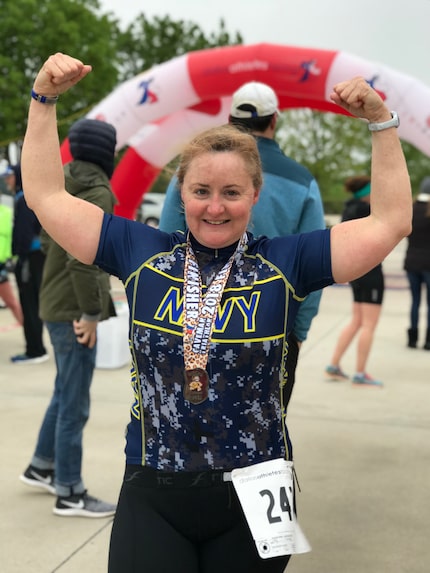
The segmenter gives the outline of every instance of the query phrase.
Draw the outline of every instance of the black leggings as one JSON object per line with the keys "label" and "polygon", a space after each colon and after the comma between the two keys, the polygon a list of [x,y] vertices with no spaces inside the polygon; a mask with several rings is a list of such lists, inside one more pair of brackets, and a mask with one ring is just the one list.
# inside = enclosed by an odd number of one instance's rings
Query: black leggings
{"label": "black leggings", "polygon": [[[175,474],[168,474],[137,466],[127,466],[112,531],[108,573],[202,573],[283,573],[290,556],[263,560],[259,557],[232,483],[222,481],[221,472],[180,473],[190,478],[188,483],[175,483]],[[156,476],[165,476],[158,482]],[[205,479],[199,479],[203,474]]]}

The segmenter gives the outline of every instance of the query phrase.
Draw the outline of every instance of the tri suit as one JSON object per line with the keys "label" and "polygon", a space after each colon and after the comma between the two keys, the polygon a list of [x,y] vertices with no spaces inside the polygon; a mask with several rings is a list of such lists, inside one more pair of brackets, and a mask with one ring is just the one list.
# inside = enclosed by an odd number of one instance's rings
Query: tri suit
{"label": "tri suit", "polygon": [[[251,539],[230,484],[218,483],[218,477],[224,472],[275,458],[292,459],[292,448],[285,422],[282,387],[286,382],[287,335],[291,329],[300,304],[308,293],[333,283],[330,253],[330,234],[328,230],[271,239],[250,237],[246,250],[232,268],[219,307],[212,336],[207,367],[210,383],[208,400],[198,405],[191,404],[183,396],[184,365],[183,346],[183,285],[186,239],[182,232],[168,234],[136,222],[105,214],[95,263],[124,283],[130,310],[130,343],[134,397],[126,439],[126,472],[112,535],[110,563],[110,571],[138,571],[138,565],[146,564],[150,571],[165,571],[178,560],[162,550],[160,534],[169,535],[169,545],[189,534],[176,529],[188,526],[188,519],[201,520],[202,532],[211,531],[208,547],[213,563],[213,571],[283,571],[286,559],[261,560],[255,553],[222,570],[224,546],[216,548],[212,541],[231,531],[233,544],[243,543],[248,554]],[[235,249],[235,245],[215,251],[191,240],[201,270],[203,291]],[[213,506],[200,514],[195,492],[184,506],[185,492],[201,473],[197,481],[203,488],[210,487],[212,492],[204,497],[206,506],[213,498]],[[129,555],[133,545],[126,537],[143,535],[144,555]],[[212,568],[199,569],[191,556],[177,571],[189,573]],[[178,487],[165,508],[167,493],[156,493],[163,484],[163,476],[165,485]],[[137,528],[124,535],[125,521],[143,519]],[[154,514],[158,514],[164,525],[154,526]],[[229,512],[233,515],[234,528],[226,516]],[[216,497],[216,488],[227,506]],[[179,544],[182,559],[185,549]],[[139,504],[141,516],[135,513]]]}

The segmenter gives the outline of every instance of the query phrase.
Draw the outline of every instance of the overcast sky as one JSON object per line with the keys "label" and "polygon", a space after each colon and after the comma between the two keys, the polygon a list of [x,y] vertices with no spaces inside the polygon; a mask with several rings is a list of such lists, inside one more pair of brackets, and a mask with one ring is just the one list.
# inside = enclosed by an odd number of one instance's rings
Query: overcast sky
{"label": "overcast sky", "polygon": [[205,32],[218,31],[220,18],[224,19],[228,32],[232,33],[238,31],[242,34],[245,44],[256,44],[262,42],[310,47],[343,51],[384,65],[417,78],[430,87],[430,0],[362,0],[355,2],[348,0],[160,0],[141,2],[137,0],[100,0],[103,13],[112,12],[121,21],[128,25],[137,14],[144,12],[147,18],[169,15],[173,20],[181,19],[197,23]]}

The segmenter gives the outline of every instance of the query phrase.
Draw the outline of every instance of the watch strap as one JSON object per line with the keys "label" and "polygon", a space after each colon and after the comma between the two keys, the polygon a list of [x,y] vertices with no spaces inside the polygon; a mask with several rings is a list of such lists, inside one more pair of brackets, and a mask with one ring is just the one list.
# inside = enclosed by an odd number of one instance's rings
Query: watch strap
{"label": "watch strap", "polygon": [[399,117],[396,111],[391,111],[391,119],[384,122],[376,123],[377,122],[372,123],[368,123],[368,129],[371,131],[380,131],[394,127],[398,128],[397,127],[401,124],[400,123]]}

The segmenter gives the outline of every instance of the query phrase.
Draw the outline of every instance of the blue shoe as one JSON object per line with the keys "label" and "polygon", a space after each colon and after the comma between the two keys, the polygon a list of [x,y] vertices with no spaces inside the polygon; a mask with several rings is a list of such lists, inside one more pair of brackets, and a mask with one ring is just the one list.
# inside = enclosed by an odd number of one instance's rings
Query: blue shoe
{"label": "blue shoe", "polygon": [[383,383],[380,381],[374,379],[370,376],[368,374],[364,373],[365,374],[355,374],[353,377],[352,381],[354,384],[361,385],[366,385],[382,387]]}
{"label": "blue shoe", "polygon": [[349,380],[349,378],[340,368],[340,367],[330,365],[326,367],[325,371],[326,375],[326,379],[336,381],[344,381]]}

